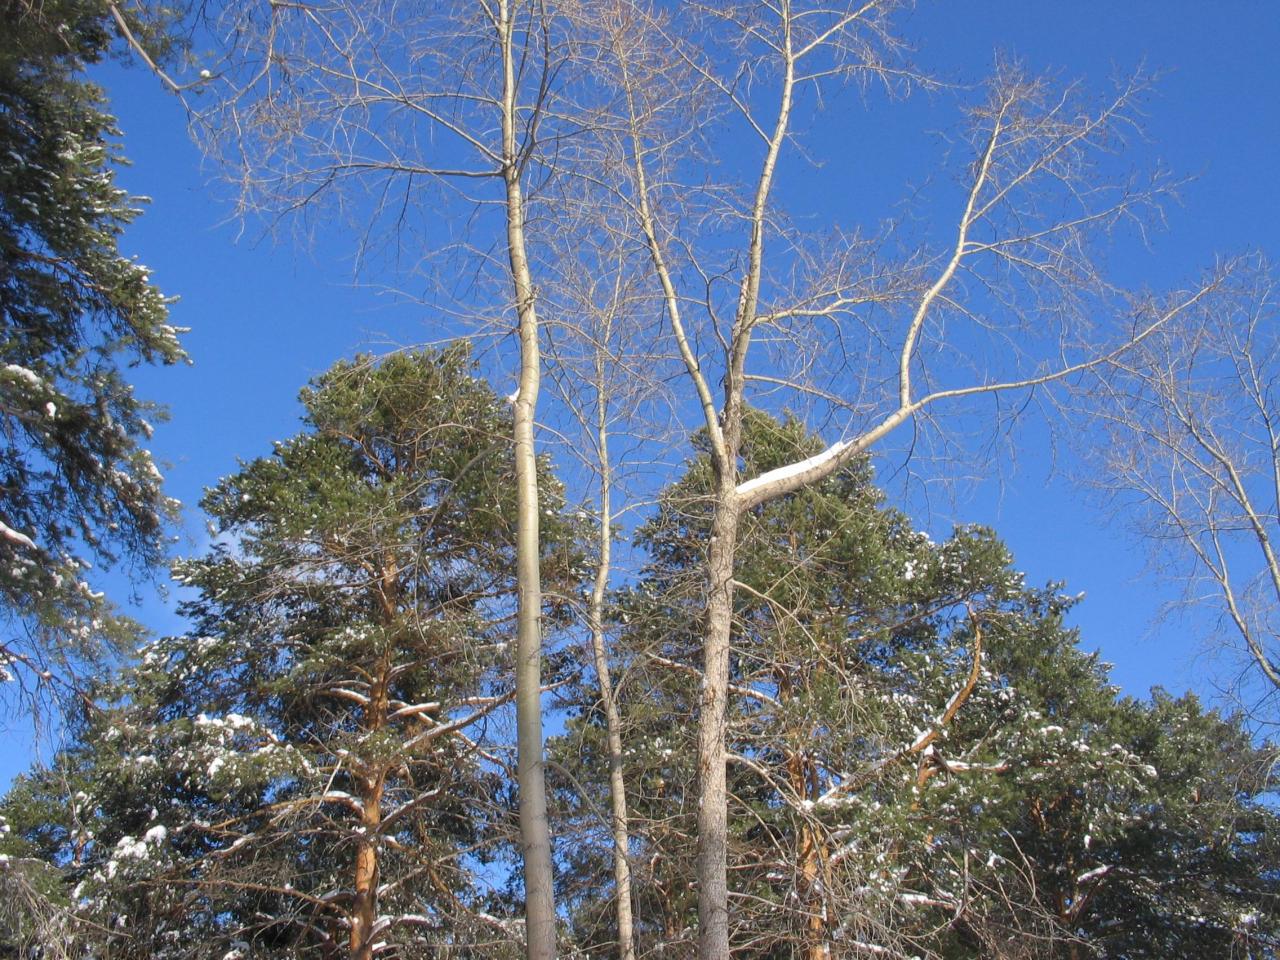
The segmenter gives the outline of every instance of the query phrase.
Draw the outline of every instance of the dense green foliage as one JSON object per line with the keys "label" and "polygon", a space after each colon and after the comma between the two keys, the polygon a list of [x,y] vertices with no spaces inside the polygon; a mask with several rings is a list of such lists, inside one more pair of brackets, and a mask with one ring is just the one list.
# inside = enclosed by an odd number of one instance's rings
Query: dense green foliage
{"label": "dense green foliage", "polygon": [[[460,348],[339,364],[303,393],[307,429],[212,488],[203,502],[218,536],[208,555],[177,564],[174,576],[198,594],[182,606],[193,631],[152,643],[117,687],[119,706],[94,720],[52,773],[17,786],[6,814],[47,861],[65,864],[77,901],[106,927],[124,929],[112,955],[223,957],[238,941],[268,948],[271,956],[323,956],[380,942],[425,945],[468,937],[465,930],[507,931],[502,920],[487,915],[470,873],[507,829],[502,759],[488,730],[510,699],[510,616],[514,603],[514,492],[508,410],[473,373],[467,350]],[[560,519],[560,486],[543,477],[547,583],[564,587],[576,576],[570,524]],[[68,809],[61,800],[73,784],[76,799]]]}
{"label": "dense green foliage", "polygon": [[28,685],[53,679],[68,681],[107,644],[121,644],[134,633],[82,579],[87,568],[123,558],[145,567],[160,561],[164,516],[173,509],[161,492],[161,477],[144,446],[157,412],[134,396],[123,367],[139,363],[171,364],[185,359],[174,329],[167,322],[167,300],[152,283],[146,267],[120,252],[121,232],[140,213],[139,201],[115,185],[114,167],[123,162],[113,117],[107,112],[104,93],[84,77],[86,67],[107,55],[112,43],[107,6],[95,0],[6,0],[0,4],[0,236],[0,580],[0,603],[9,627],[0,646],[0,669]]}
{"label": "dense green foliage", "polygon": [[[1252,746],[1239,724],[1158,692],[1151,704],[1117,697],[1096,657],[1082,653],[1062,619],[1074,602],[1055,586],[1028,588],[999,541],[987,530],[961,529],[937,545],[883,503],[865,461],[812,488],[756,510],[744,525],[739,555],[730,744],[732,935],[743,957],[860,956],[884,946],[912,957],[1070,957],[1273,956],[1280,930],[1274,863],[1280,824],[1261,798],[1275,787],[1271,755]],[[618,597],[616,641],[626,734],[638,928],[644,951],[691,950],[696,922],[692,836],[696,811],[696,747],[691,726],[671,720],[696,715],[700,676],[700,557],[705,550],[711,471],[705,455],[663,496],[657,516],[639,533],[652,558],[638,583]],[[555,749],[563,762],[593,777],[586,805],[575,784],[561,784],[568,841],[562,887],[580,940],[607,951],[613,919],[598,879],[609,874],[596,810],[605,805],[601,721],[588,690],[585,708]],[[747,476],[808,455],[820,447],[800,426],[755,414],[743,444]]]}
{"label": "dense green foliage", "polygon": [[[2,853],[25,865],[29,889],[62,908],[42,929],[121,958],[510,956],[522,939],[512,851],[510,738],[500,730],[510,691],[512,492],[507,414],[460,348],[340,364],[304,392],[305,430],[218,484],[204,499],[216,540],[206,555],[177,564],[176,576],[196,592],[183,607],[193,629],[150,644],[51,768],[20,780],[4,801]],[[1254,745],[1236,720],[1157,691],[1149,702],[1119,697],[1098,657],[1082,652],[1063,619],[1075,601],[1056,586],[1028,587],[991,531],[965,527],[936,544],[885,503],[863,461],[824,482],[754,511],[742,528],[729,733],[735,952],[750,957],[1066,958],[1275,957],[1280,936],[1274,753]],[[710,469],[700,453],[639,532],[650,562],[611,602],[614,661],[623,715],[639,955],[685,955],[696,933],[693,840],[697,770],[691,723],[699,695],[698,636]],[[562,674],[577,703],[551,747],[566,936],[590,957],[613,952],[605,748],[597,694],[583,675]],[[563,599],[582,589],[578,534],[549,472],[544,478],[545,579]],[[817,445],[799,424],[752,413],[743,453],[748,474],[808,453]],[[6,936],[42,935],[32,912]]]}
{"label": "dense green foliage", "polygon": [[[17,691],[24,709],[54,691],[68,704],[64,749],[17,781],[0,803],[0,958],[159,960],[517,958],[524,936],[512,725],[516,507],[511,412],[481,377],[467,345],[340,362],[302,392],[302,429],[206,491],[211,543],[173,566],[186,632],[151,640],[90,585],[92,568],[123,565],[136,575],[163,563],[165,522],[176,511],[146,445],[161,411],[133,394],[128,369],[186,360],[164,296],[121,242],[145,201],[117,187],[121,132],[87,71],[121,45],[117,16],[158,56],[172,43],[169,11],[141,0],[0,0],[0,697]],[[735,577],[728,720],[729,940],[743,960],[877,958],[1047,960],[1280,957],[1280,830],[1275,749],[1193,696],[1120,697],[1099,657],[1081,649],[1062,584],[1028,585],[994,531],[963,526],[936,543],[885,502],[868,459],[746,513],[727,564],[711,564],[712,512],[732,506],[703,438],[628,545],[645,564],[607,599],[608,656],[619,699],[638,958],[692,957],[699,938],[698,867],[700,797],[697,723],[715,714],[702,659],[721,569]],[[575,649],[588,577],[582,523],[546,459],[538,477],[544,626],[564,632],[546,647],[559,910],[566,956],[607,957],[618,951],[604,692]],[[1070,121],[1067,99],[1043,113],[1011,88],[984,153],[953,263],[918,307],[921,321],[969,252],[997,253],[1017,280],[1020,243],[1061,269],[1066,299],[1089,303],[1095,268],[1072,253],[1083,228],[1128,211],[1130,200],[1040,230],[1028,205],[991,217],[1023,180],[1060,177],[1068,199],[1108,196],[1074,146],[1102,136],[1102,121]],[[272,51],[254,81],[280,82],[286,113],[260,112],[269,152],[301,132],[331,156],[321,129],[325,84],[357,92],[338,109],[359,150],[399,137],[378,118],[389,103],[471,140],[463,114],[498,102],[464,93],[470,75],[423,98],[342,73],[361,57],[314,7],[272,1],[229,32],[262,26]],[[726,445],[744,480],[803,463],[828,448],[799,422],[747,409],[741,447]],[[1269,349],[1250,337],[1223,356],[1264,356],[1261,366],[1235,367],[1275,460]],[[332,73],[277,29],[285,16],[309,21],[338,56]],[[573,154],[536,110],[518,106],[529,148],[503,170],[537,162],[536,140]],[[551,286],[528,294],[545,304],[549,348],[582,307]],[[1246,501],[1236,467],[1185,418],[1157,434],[1160,447],[1187,429]],[[741,331],[789,326],[764,297],[743,286]],[[613,408],[634,401],[605,395],[607,332],[596,353],[599,455]],[[1264,544],[1273,514],[1251,508],[1221,529]],[[381,37],[398,19],[353,6],[354,38]],[[231,86],[245,61],[232,58],[188,89]],[[601,208],[597,229],[630,247],[629,218]],[[751,110],[760,64],[722,91]],[[592,120],[635,155],[649,134],[600,120]],[[870,299],[890,317],[895,290],[915,287],[914,268]],[[901,395],[924,343],[910,336],[901,355]],[[409,32],[408,62],[434,82],[433,63]],[[654,194],[661,206],[683,161],[677,149]],[[1270,287],[1247,290],[1240,312],[1268,303]],[[661,118],[666,84],[654,73],[650,108]],[[1201,356],[1184,329],[1169,327],[1170,343]],[[724,277],[703,277],[712,314]],[[379,163],[343,158],[354,179]],[[395,158],[394,176],[431,179]],[[723,429],[737,437],[736,406],[726,405]],[[619,11],[585,8],[598,27]],[[705,72],[687,47],[680,71]],[[646,256],[663,246],[646,224]],[[432,7],[431,25],[458,25]]]}

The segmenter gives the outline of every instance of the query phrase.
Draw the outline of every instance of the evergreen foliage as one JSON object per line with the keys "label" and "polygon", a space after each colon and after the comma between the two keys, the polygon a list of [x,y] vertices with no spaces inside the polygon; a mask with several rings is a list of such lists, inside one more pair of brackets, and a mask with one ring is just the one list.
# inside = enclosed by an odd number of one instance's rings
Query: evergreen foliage
{"label": "evergreen foliage", "polygon": [[[50,775],[20,785],[10,800],[16,812],[32,792],[45,800],[32,815],[12,817],[51,862],[65,863],[75,899],[103,926],[127,931],[112,955],[220,958],[248,943],[269,956],[371,956],[375,942],[420,952],[447,943],[513,939],[509,921],[490,914],[472,873],[506,831],[505,759],[488,730],[511,698],[509,638],[514,597],[514,495],[508,410],[475,375],[466,347],[339,363],[303,393],[306,429],[211,489],[203,501],[217,536],[208,555],[176,565],[175,576],[199,594],[183,606],[193,631],[153,643],[118,688],[120,706],[92,724]],[[564,587],[578,574],[570,524],[561,518],[561,489],[549,474],[542,479],[546,582]],[[90,836],[70,821],[44,823],[71,782],[87,778],[69,815],[94,824]]]}
{"label": "evergreen foliage", "polygon": [[143,569],[161,560],[163,524],[174,505],[161,494],[161,476],[145,446],[159,412],[134,396],[124,368],[140,363],[173,364],[186,358],[167,318],[168,301],[153,284],[147,268],[119,251],[122,232],[139,215],[141,201],[116,186],[114,169],[125,161],[103,91],[85,78],[84,69],[106,56],[112,43],[107,6],[96,0],[5,0],[0,5],[0,231],[0,583],[0,603],[10,627],[0,645],[0,678],[29,684],[70,679],[106,645],[128,647],[136,632],[82,578],[90,566],[125,559]]}
{"label": "evergreen foliage", "polygon": [[[173,43],[171,11],[136,0],[0,0],[0,677],[0,691],[68,694],[67,746],[0,800],[0,957],[138,960],[511,958],[539,952],[538,883],[521,884],[546,834],[517,824],[512,676],[542,659],[513,652],[516,615],[540,562],[544,624],[571,629],[586,577],[580,521],[545,459],[528,494],[532,453],[535,350],[510,410],[481,378],[467,345],[340,362],[302,392],[303,429],[206,491],[210,546],[173,566],[189,630],[153,641],[89,584],[94,567],[155,568],[175,508],[146,444],[162,411],[134,395],[127,369],[186,361],[166,298],[120,243],[146,201],[117,187],[121,132],[87,70],[113,52],[120,17],[133,41],[161,57]],[[718,407],[677,314],[680,234],[659,226],[675,203],[683,149],[644,146],[664,124],[667,67],[645,77],[648,42],[623,55],[631,28],[589,4],[570,12],[531,7],[525,38],[551,39],[562,14],[604,30],[585,46],[594,81],[620,65],[630,121],[617,129],[593,111],[610,145],[592,164],[634,166],[623,212],[602,207],[596,226],[625,246],[643,236],[707,417],[692,456],[633,539],[648,561],[608,602],[609,656],[622,723],[637,957],[723,956],[719,733],[722,672],[703,666],[728,643],[728,942],[742,959],[1099,960],[1280,957],[1280,833],[1276,750],[1193,696],[1122,697],[1066,620],[1078,597],[1027,583],[993,530],[961,526],[937,544],[884,501],[868,459],[844,459],[878,434],[829,447],[798,422],[745,408],[745,353],[754,327],[803,339],[802,315],[834,316],[863,299],[891,317],[928,258],[824,309],[785,310],[760,256],[773,166],[789,129],[782,113],[750,220],[755,224]],[[904,424],[934,398],[984,394],[1093,368],[1089,361],[1001,384],[1006,372],[921,398],[918,381],[935,380],[928,328],[960,275],[1025,317],[1066,317],[1113,292],[1085,253],[1087,233],[1161,196],[1096,185],[1082,149],[1127,110],[1132,87],[1092,118],[1009,73],[993,89],[959,241],[894,351],[899,405],[881,427]],[[525,255],[522,172],[556,136],[551,42],[536,106],[467,94],[451,80],[426,95],[370,93],[357,53],[399,14],[269,3],[268,55],[252,80],[284,91],[285,114],[245,114],[269,153],[325,111],[291,97],[333,83],[346,136],[313,138],[323,169],[290,166],[273,184],[334,182],[331,145],[391,143],[372,104],[405,106],[498,160],[468,129],[467,111],[501,105],[506,126],[500,170],[422,167],[364,157],[355,167],[422,179],[506,175],[511,275],[526,351],[540,344],[535,310],[565,299],[535,286]],[[566,644],[548,656],[558,732],[550,747],[559,889],[565,954],[593,958],[623,953],[609,884],[614,845],[604,707]],[[1245,531],[1276,569],[1264,524],[1227,449],[1195,425],[1198,402],[1153,436],[1164,449],[1186,431],[1225,478],[1238,518],[1202,529],[1217,559],[1200,550],[1243,632],[1219,535]],[[1271,384],[1254,320],[1226,353],[1275,458]],[[1204,334],[1138,324],[1131,348],[1170,342],[1159,376],[1202,354]],[[841,35],[860,12],[805,47],[837,41],[830,71],[891,69]],[[609,488],[608,426],[607,333],[597,354],[599,488]],[[1044,176],[1073,214],[1037,227],[1036,201],[1010,192]],[[511,77],[533,78],[505,9],[490,19]],[[517,514],[534,506],[542,551],[517,572]],[[297,47],[277,16],[310,22],[333,61]],[[723,93],[746,110],[766,66],[749,62]],[[537,754],[538,700],[521,695],[521,760]],[[829,264],[841,287],[873,248],[857,247]],[[1240,313],[1263,317],[1271,289],[1245,287]],[[706,72],[695,45],[681,52],[680,85]],[[541,799],[539,765],[520,763],[522,793]],[[521,650],[538,647],[529,609],[521,605]],[[440,50],[480,50],[466,25]],[[789,105],[795,64],[788,25],[783,52]],[[416,44],[405,62],[452,65]],[[453,14],[432,9],[429,23],[454,29]],[[765,36],[749,17],[743,51]],[[645,156],[659,159],[650,201]],[[976,255],[1002,264],[985,281]],[[603,524],[619,515],[602,493]],[[1121,474],[1140,462],[1122,447]],[[225,82],[250,62],[232,57]]]}
{"label": "evergreen foliage", "polygon": [[[506,409],[475,375],[465,347],[340,364],[305,391],[306,429],[218,484],[204,499],[217,538],[207,554],[175,568],[197,594],[185,607],[192,631],[153,643],[51,769],[20,780],[3,803],[3,853],[57,913],[62,939],[127,958],[514,956],[521,947],[520,890],[511,871],[510,738],[492,727],[509,699],[513,505]],[[755,510],[743,525],[729,725],[734,951],[763,959],[909,955],[940,960],[1276,956],[1280,935],[1274,753],[1254,744],[1236,720],[1156,690],[1149,702],[1119,697],[1097,656],[1082,652],[1063,619],[1076,601],[1055,584],[1030,588],[991,531],[963,527],[936,544],[885,503],[864,460],[823,482]],[[698,708],[699,553],[705,550],[710,469],[699,454],[638,534],[651,559],[636,582],[612,598],[615,667],[624,719],[638,954],[684,955],[697,935],[692,841],[697,774],[690,719]],[[568,671],[578,706],[551,747],[566,935],[584,956],[613,952],[604,724],[593,692]],[[581,585],[578,533],[551,475],[543,477],[547,580],[565,598]],[[743,455],[749,473],[815,448],[801,425],[752,412]],[[41,934],[29,913],[7,933],[10,945]]]}
{"label": "evergreen foliage", "polygon": [[[1270,754],[1254,747],[1236,722],[1157,692],[1151,704],[1118,698],[1097,658],[1081,652],[1062,619],[1074,602],[1055,586],[1028,588],[993,533],[965,527],[937,545],[884,503],[863,460],[830,479],[754,511],[741,527],[732,671],[730,802],[733,942],[739,955],[762,957],[863,956],[890,948],[908,957],[1068,957],[1273,956],[1280,927],[1272,858],[1280,825],[1262,798],[1275,787]],[[696,934],[693,850],[696,768],[691,726],[699,695],[700,556],[706,549],[712,470],[703,454],[663,496],[656,517],[639,532],[651,558],[639,582],[616,599],[619,688],[628,727],[627,773],[640,951],[688,951]],[[613,938],[607,895],[599,891],[609,842],[597,834],[605,787],[601,720],[589,700],[555,751],[594,776],[586,800],[566,782],[560,795],[575,854],[567,857],[562,889],[580,940],[604,952]],[[747,477],[819,449],[799,424],[752,413],[743,442]]]}

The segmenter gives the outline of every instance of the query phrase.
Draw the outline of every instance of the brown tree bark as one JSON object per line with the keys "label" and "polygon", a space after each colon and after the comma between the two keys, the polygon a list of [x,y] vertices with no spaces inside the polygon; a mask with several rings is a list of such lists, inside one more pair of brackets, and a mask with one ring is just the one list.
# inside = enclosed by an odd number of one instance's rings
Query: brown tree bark
{"label": "brown tree bark", "polygon": [[[372,960],[378,909],[379,868],[378,845],[382,816],[382,802],[386,773],[385,764],[358,770],[356,779],[360,806],[360,833],[355,860],[353,890],[354,894],[351,914],[350,957],[354,960]],[[379,661],[378,672],[371,685],[369,703],[365,706],[362,726],[366,733],[376,733],[386,725],[387,719],[392,652],[388,648]],[[395,595],[398,589],[395,573],[384,568],[379,599],[388,623],[395,618]]]}
{"label": "brown tree bark", "polygon": [[360,823],[362,834],[357,848],[354,878],[354,899],[350,917],[351,921],[350,954],[352,960],[372,960],[376,921],[378,914],[378,899],[379,873],[377,835],[381,820],[381,798],[384,778],[379,774],[375,779],[367,781],[368,789],[360,791],[363,810]]}

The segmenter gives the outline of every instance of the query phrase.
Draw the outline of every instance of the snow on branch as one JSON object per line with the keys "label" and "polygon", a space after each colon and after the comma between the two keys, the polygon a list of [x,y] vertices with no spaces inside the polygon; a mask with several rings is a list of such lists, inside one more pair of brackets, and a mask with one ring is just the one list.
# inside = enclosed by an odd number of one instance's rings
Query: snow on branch
{"label": "snow on branch", "polygon": [[965,682],[950,698],[937,719],[923,730],[917,732],[914,740],[908,745],[875,761],[861,772],[860,776],[849,776],[832,786],[814,802],[814,806],[826,806],[839,802],[840,798],[893,764],[909,756],[918,755],[922,757],[921,775],[918,781],[921,785],[931,776],[925,771],[943,769],[953,772],[979,771],[992,772],[1003,772],[1009,767],[1004,761],[993,764],[973,764],[960,761],[948,762],[937,754],[934,745],[971,695],[981,674],[982,650],[981,620],[970,610],[970,617],[974,630],[973,662]]}
{"label": "snow on branch", "polygon": [[803,460],[768,471],[752,479],[739,484],[737,492],[740,497],[749,498],[758,491],[762,491],[775,484],[781,484],[811,472],[821,471],[829,462],[837,459],[852,445],[852,441],[839,441],[817,454]]}
{"label": "snow on branch", "polygon": [[388,716],[388,721],[429,713],[439,713],[443,704],[439,701],[428,702],[406,705],[394,710]]}
{"label": "snow on branch", "polygon": [[513,690],[499,697],[485,698],[489,701],[472,712],[449,723],[432,726],[403,744],[403,751],[408,752],[443,735],[447,735],[461,731],[493,712],[497,707],[513,699],[516,691]]}
{"label": "snow on branch", "polygon": [[1085,872],[1076,877],[1075,883],[1078,885],[1084,884],[1101,878],[1111,871],[1113,865],[1103,865]]}
{"label": "snow on branch", "polygon": [[359,799],[344,791],[330,790],[318,798],[320,803],[335,803],[344,805],[359,814],[364,814],[364,805]]}
{"label": "snow on branch", "polygon": [[418,795],[386,814],[383,820],[383,828],[387,829],[400,817],[421,804],[437,797],[442,793],[441,788],[437,787]]}
{"label": "snow on branch", "polygon": [[0,520],[0,536],[9,541],[20,545],[32,550],[38,549],[34,541],[26,535],[13,529]]}

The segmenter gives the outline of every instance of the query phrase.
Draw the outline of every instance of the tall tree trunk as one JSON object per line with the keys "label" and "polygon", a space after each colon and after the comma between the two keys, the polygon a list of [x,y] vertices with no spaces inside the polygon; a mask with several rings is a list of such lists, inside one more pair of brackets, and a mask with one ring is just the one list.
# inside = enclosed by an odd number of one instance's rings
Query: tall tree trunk
{"label": "tall tree trunk", "polygon": [[[375,929],[378,913],[379,866],[378,857],[378,834],[381,824],[382,802],[386,773],[386,766],[380,763],[376,769],[362,768],[357,779],[361,833],[356,854],[351,915],[350,960],[372,960]],[[363,728],[368,733],[375,733],[385,727],[389,694],[388,689],[392,656],[389,648],[381,658],[377,678],[370,690],[370,700],[364,709]],[[383,590],[380,598],[388,624],[394,616],[393,598],[395,590],[395,575],[385,571],[382,580]]]}
{"label": "tall tree trunk", "polygon": [[526,953],[528,960],[552,960],[556,954],[556,923],[550,838],[545,789],[541,694],[541,602],[539,529],[540,517],[534,428],[540,381],[539,327],[525,235],[525,212],[521,186],[521,156],[518,147],[513,13],[509,2],[502,2],[498,27],[504,74],[502,110],[503,172],[505,189],[508,255],[517,312],[520,349],[520,380],[514,407],[514,448],[517,491],[517,629],[516,678],[517,772],[521,842],[524,865],[526,925]]}
{"label": "tall tree trunk", "polygon": [[698,869],[699,945],[699,960],[725,960],[729,957],[727,859],[726,723],[734,589],[734,559],[739,520],[732,475],[719,478],[708,556],[708,591],[704,643],[703,688],[700,704],[699,749]]}
{"label": "tall tree trunk", "polygon": [[615,886],[615,912],[618,929],[618,950],[620,960],[635,960],[629,849],[629,821],[624,779],[621,721],[610,673],[604,635],[603,618],[604,598],[608,583],[611,555],[611,473],[608,449],[608,414],[602,357],[597,351],[595,374],[597,381],[597,442],[600,461],[600,500],[599,557],[588,612],[593,657],[605,714],[609,761],[609,776]]}
{"label": "tall tree trunk", "polygon": [[[827,940],[824,902],[826,895],[822,881],[821,870],[824,854],[822,836],[813,824],[806,821],[801,824],[799,832],[797,858],[800,870],[799,902],[806,915],[803,955],[808,960],[827,960],[830,954]],[[789,785],[796,797],[808,800],[816,799],[811,762],[803,750],[791,750],[786,763]]]}
{"label": "tall tree trunk", "polygon": [[704,653],[703,704],[699,731],[701,788],[699,795],[699,960],[728,960],[728,931],[726,747],[726,718],[732,621],[736,540],[741,511],[737,489],[737,463],[743,420],[746,361],[757,312],[761,284],[767,201],[789,121],[795,77],[791,50],[790,3],[782,3],[784,35],[784,79],[778,116],[760,173],[752,209],[746,268],[741,282],[734,324],[727,347],[722,422],[723,442],[716,463],[717,484],[716,501],[708,559],[708,603]]}
{"label": "tall tree trunk", "polygon": [[381,817],[382,775],[367,780],[368,787],[360,792],[363,809],[361,820],[362,835],[357,849],[354,882],[354,899],[351,915],[350,960],[372,960],[375,926],[378,914],[378,901],[379,871],[377,843]]}

